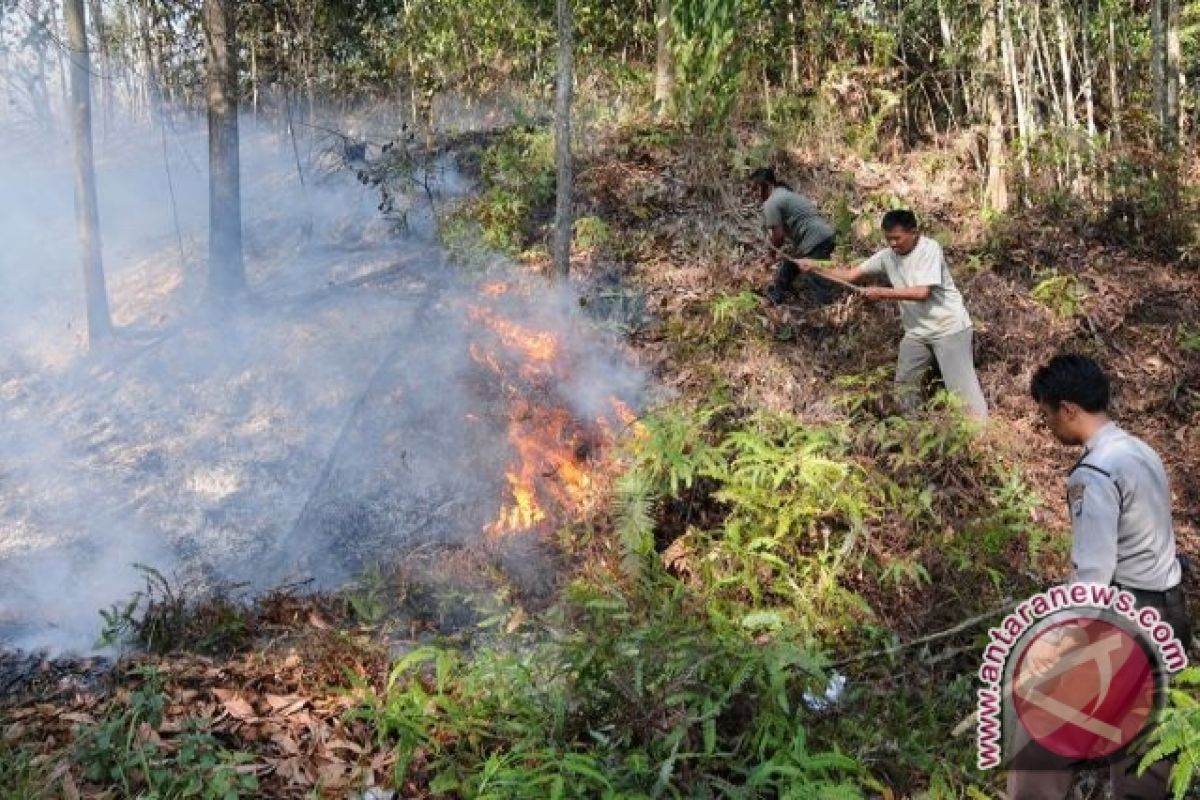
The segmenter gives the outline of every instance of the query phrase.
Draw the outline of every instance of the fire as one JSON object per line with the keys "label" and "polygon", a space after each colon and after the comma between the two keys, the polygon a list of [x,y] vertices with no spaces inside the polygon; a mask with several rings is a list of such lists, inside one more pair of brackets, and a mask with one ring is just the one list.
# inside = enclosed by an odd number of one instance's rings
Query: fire
{"label": "fire", "polygon": [[470,316],[473,320],[481,322],[493,332],[505,346],[524,355],[528,360],[542,364],[551,364],[557,359],[559,352],[558,340],[552,333],[532,331],[501,317],[495,313],[479,307],[473,307],[470,311]]}
{"label": "fire", "polygon": [[[471,358],[499,377],[503,385],[508,417],[507,434],[516,455],[506,474],[508,488],[498,516],[483,528],[487,534],[495,536],[543,528],[585,507],[596,490],[594,455],[615,438],[607,418],[592,422],[577,420],[563,403],[552,403],[557,382],[567,368],[559,340],[552,332],[536,330],[512,321],[493,309],[475,306],[470,309],[470,318],[496,337],[494,343],[475,342],[470,345]],[[636,416],[620,401],[613,397],[613,414],[606,414],[628,427],[636,422]],[[498,296],[506,291],[498,287],[482,289],[486,296]]]}
{"label": "fire", "polygon": [[485,296],[495,298],[503,295],[508,292],[510,287],[506,282],[500,281],[494,281],[483,284],[480,288],[481,293]]}

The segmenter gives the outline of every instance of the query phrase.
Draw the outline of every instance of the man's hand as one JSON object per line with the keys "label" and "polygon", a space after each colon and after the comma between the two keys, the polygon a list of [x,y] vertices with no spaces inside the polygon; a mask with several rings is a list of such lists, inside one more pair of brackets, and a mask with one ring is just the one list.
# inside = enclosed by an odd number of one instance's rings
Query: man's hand
{"label": "man's hand", "polygon": [[887,299],[887,291],[886,287],[870,286],[862,288],[862,297],[869,301],[876,302],[882,300]]}
{"label": "man's hand", "polygon": [[1043,636],[1031,644],[1025,656],[1025,666],[1032,675],[1041,675],[1050,669],[1061,658],[1060,647],[1062,642],[1050,642],[1047,636]]}
{"label": "man's hand", "polygon": [[802,258],[795,261],[796,266],[803,272],[808,273],[814,270],[818,266],[816,262],[811,259],[806,258]]}

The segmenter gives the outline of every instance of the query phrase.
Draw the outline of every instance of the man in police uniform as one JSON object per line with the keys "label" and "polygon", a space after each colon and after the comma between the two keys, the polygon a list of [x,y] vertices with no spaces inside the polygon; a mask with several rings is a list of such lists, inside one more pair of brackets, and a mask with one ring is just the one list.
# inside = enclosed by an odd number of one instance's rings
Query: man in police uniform
{"label": "man in police uniform", "polygon": [[[1067,493],[1072,529],[1072,581],[1117,585],[1135,596],[1138,606],[1158,608],[1185,648],[1190,644],[1191,625],[1181,585],[1181,572],[1172,525],[1170,487],[1160,458],[1146,443],[1122,430],[1107,415],[1110,393],[1108,377],[1094,360],[1080,355],[1057,355],[1033,375],[1030,391],[1053,435],[1064,444],[1083,446],[1083,453],[1068,476]],[[1149,800],[1166,797],[1171,761],[1160,761],[1138,778],[1139,753],[1115,761],[1109,770],[1115,800]],[[1008,800],[1063,800],[1070,790],[1075,771],[1069,768],[1009,771]],[[1073,646],[1069,635],[1054,643],[1043,638],[1032,644],[1026,657],[1035,672],[1047,669]]]}

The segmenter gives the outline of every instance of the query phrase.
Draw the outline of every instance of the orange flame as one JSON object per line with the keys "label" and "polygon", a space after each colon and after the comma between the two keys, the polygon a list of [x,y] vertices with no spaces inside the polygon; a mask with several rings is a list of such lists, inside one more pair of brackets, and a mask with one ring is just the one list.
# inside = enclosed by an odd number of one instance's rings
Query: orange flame
{"label": "orange flame", "polygon": [[531,361],[543,363],[552,363],[558,358],[558,339],[551,332],[535,332],[503,318],[494,313],[479,307],[472,307],[470,311],[471,318],[484,324],[493,331],[503,344],[510,349],[518,352]]}
{"label": "orange flame", "polygon": [[[469,316],[492,332],[506,350],[503,359],[497,349],[475,342],[469,347],[472,358],[502,378],[508,405],[508,439],[517,453],[506,475],[508,486],[505,499],[495,520],[484,527],[485,533],[495,536],[538,528],[582,508],[594,491],[593,467],[589,457],[592,451],[615,438],[606,418],[587,425],[576,421],[566,407],[540,404],[533,398],[545,395],[542,379],[563,371],[559,340],[550,332],[532,330],[503,317],[493,310],[473,305]],[[636,416],[622,403],[613,397],[614,415],[626,425],[636,424]],[[489,285],[482,290],[488,297],[502,294],[508,289]],[[518,380],[538,381],[541,391]]]}

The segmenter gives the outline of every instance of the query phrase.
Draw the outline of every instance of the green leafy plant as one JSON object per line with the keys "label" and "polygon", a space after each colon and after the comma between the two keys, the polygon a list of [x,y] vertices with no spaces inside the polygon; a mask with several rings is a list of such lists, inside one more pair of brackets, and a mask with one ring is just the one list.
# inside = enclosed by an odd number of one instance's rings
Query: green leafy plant
{"label": "green leafy plant", "polygon": [[582,216],[575,220],[573,227],[574,245],[583,250],[593,250],[605,247],[611,241],[612,235],[608,225],[599,217],[592,215]]}
{"label": "green leafy plant", "polygon": [[425,778],[432,791],[463,796],[501,798],[681,796],[703,785],[725,792],[746,784],[769,796],[858,798],[856,762],[843,754],[816,750],[804,734],[802,692],[825,683],[821,658],[793,643],[784,630],[772,641],[754,644],[738,628],[725,628],[692,609],[682,586],[655,572],[628,589],[585,582],[573,584],[563,605],[545,622],[552,633],[519,650],[491,646],[467,659],[452,651],[430,647],[414,651],[395,663],[383,693],[360,687],[362,702],[350,715],[373,724],[382,741],[397,748],[396,781]]}
{"label": "green leafy plant", "polygon": [[1183,800],[1195,782],[1200,765],[1200,702],[1197,698],[1200,693],[1200,668],[1191,667],[1174,676],[1169,693],[1170,705],[1163,711],[1159,724],[1152,729],[1149,740],[1152,745],[1139,764],[1139,770],[1144,770],[1162,758],[1173,757],[1177,760],[1170,773],[1170,786],[1174,800]]}
{"label": "green leafy plant", "polygon": [[1180,349],[1189,352],[1200,352],[1200,329],[1195,330],[1185,325],[1180,325],[1177,335]]}
{"label": "green leafy plant", "polygon": [[103,623],[96,647],[135,646],[157,654],[183,649],[205,654],[231,652],[245,645],[249,632],[247,614],[243,606],[229,597],[226,589],[218,589],[192,597],[154,568],[141,564],[133,564],[144,576],[145,587],[132,595],[128,600],[119,602],[99,611]]}
{"label": "green leafy plant", "polygon": [[718,347],[727,344],[737,336],[748,331],[756,320],[760,323],[764,320],[759,313],[760,303],[758,297],[752,292],[747,291],[736,294],[719,294],[709,303],[709,312],[710,324],[705,335],[710,344]]}
{"label": "green leafy plant", "polygon": [[1088,294],[1074,275],[1063,275],[1051,270],[1042,273],[1031,291],[1031,297],[1048,307],[1057,317],[1066,318],[1078,315]]}
{"label": "green leafy plant", "polygon": [[229,800],[255,796],[258,786],[255,775],[237,769],[251,760],[250,756],[225,749],[215,737],[205,732],[202,723],[193,721],[185,732],[168,742],[153,733],[161,728],[167,701],[162,675],[149,667],[135,672],[142,684],[130,694],[127,704],[99,723],[81,728],[77,735],[75,758],[88,782],[118,790],[126,797],[153,797],[168,800],[195,798],[202,800]]}
{"label": "green leafy plant", "polygon": [[744,67],[743,52],[739,45],[740,0],[687,0],[671,4],[673,32],[672,46],[677,77],[676,104],[680,118],[686,125],[719,129],[729,117],[741,85]]}
{"label": "green leafy plant", "polygon": [[46,764],[37,762],[37,753],[30,747],[16,746],[9,741],[7,736],[0,736],[0,798],[7,800],[40,800],[57,796],[55,785],[49,782],[48,777],[49,768]]}

